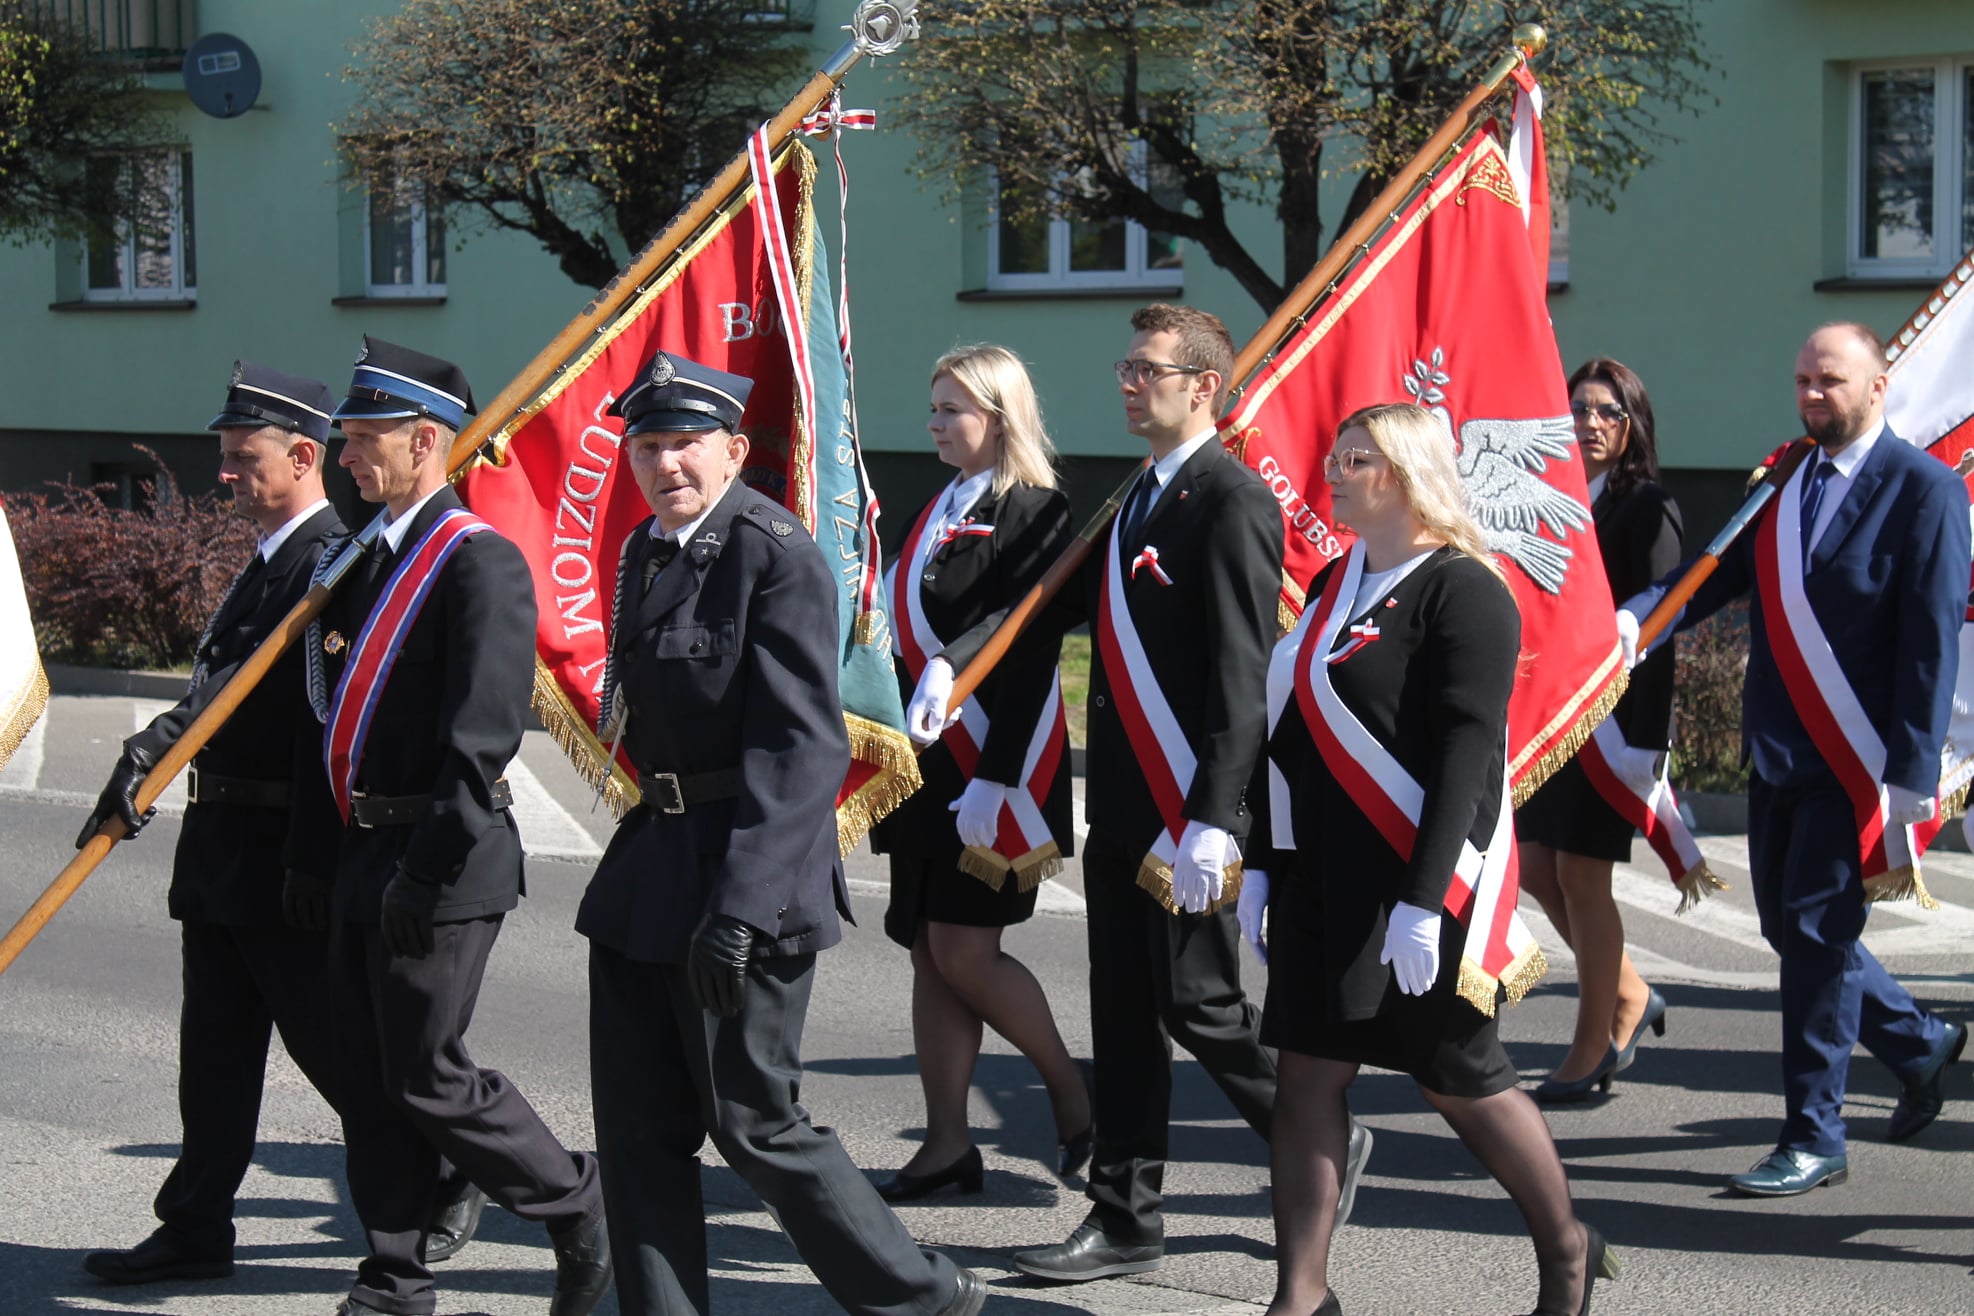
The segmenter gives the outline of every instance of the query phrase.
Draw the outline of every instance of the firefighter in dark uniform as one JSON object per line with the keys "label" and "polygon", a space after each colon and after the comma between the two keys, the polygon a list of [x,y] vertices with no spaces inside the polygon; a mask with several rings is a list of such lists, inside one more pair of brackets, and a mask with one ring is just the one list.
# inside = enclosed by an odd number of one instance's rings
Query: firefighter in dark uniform
{"label": "firefighter in dark uniform", "polygon": [[749,445],[737,430],[752,381],[659,351],[611,408],[625,420],[630,470],[655,514],[628,537],[620,562],[604,694],[605,741],[621,728],[626,755],[638,770],[643,801],[621,821],[582,903],[576,928],[591,940],[591,1069],[595,1120],[623,1316],[709,1310],[705,1226],[697,1152],[707,1137],[767,1204],[826,1290],[848,1312],[972,1316],[986,1295],[975,1275],[916,1245],[831,1132],[814,1127],[799,1102],[800,1040],[817,953],[837,943],[848,908],[833,805],[850,757],[837,688],[837,587],[822,553],[790,512],[737,479]]}
{"label": "firefighter in dark uniform", "polygon": [[[278,1028],[289,1055],[324,1097],[335,1103],[326,992],[326,914],[319,899],[292,904],[284,917],[281,855],[289,824],[296,727],[304,696],[301,651],[285,654],[192,762],[186,776],[188,802],[176,851],[167,909],[181,924],[183,992],[180,1037],[181,1154],[154,1201],[161,1227],[132,1249],[90,1253],[83,1263],[94,1276],[118,1284],[227,1277],[233,1273],[235,1196],[253,1155],[271,1030]],[[325,384],[239,361],[222,412],[207,426],[220,434],[220,480],[232,493],[237,511],[257,524],[261,543],[206,624],[187,695],[130,739],[77,841],[78,849],[111,817],[121,817],[134,836],[149,818],[135,810],[135,793],[149,771],[308,589],[317,561],[347,531],[323,493],[322,476],[333,396]]]}
{"label": "firefighter in dark uniform", "polygon": [[522,891],[522,850],[503,774],[530,719],[536,609],[529,568],[517,547],[466,511],[446,479],[449,450],[473,403],[463,372],[447,361],[367,337],[349,390],[334,416],[346,440],[340,458],[366,501],[385,505],[385,523],[370,556],[343,585],[308,638],[311,704],[326,724],[307,758],[313,772],[286,860],[292,870],[334,883],[331,953],[332,1012],[352,1202],[367,1234],[368,1252],[341,1312],[428,1316],[437,1301],[422,1244],[439,1191],[441,1155],[511,1213],[547,1226],[558,1266],[550,1316],[586,1316],[608,1286],[609,1256],[594,1156],[566,1151],[510,1079],[473,1061],[464,1042],[491,947]]}

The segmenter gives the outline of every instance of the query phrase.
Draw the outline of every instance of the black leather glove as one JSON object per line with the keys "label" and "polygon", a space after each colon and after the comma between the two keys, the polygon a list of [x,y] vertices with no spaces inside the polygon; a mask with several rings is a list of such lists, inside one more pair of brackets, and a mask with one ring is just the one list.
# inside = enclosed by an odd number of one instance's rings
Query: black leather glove
{"label": "black leather glove", "polygon": [[290,869],[286,871],[282,892],[282,903],[285,920],[294,929],[313,932],[325,930],[328,925],[333,880]]}
{"label": "black leather glove", "polygon": [[740,1012],[743,1000],[746,972],[759,935],[753,927],[732,916],[710,913],[703,917],[695,932],[688,952],[687,971],[692,992],[701,1008],[721,1018],[732,1018]]}
{"label": "black leather glove", "polygon": [[94,809],[77,837],[76,848],[80,851],[110,817],[120,817],[127,828],[127,837],[134,836],[155,816],[155,807],[139,814],[135,799],[139,787],[154,765],[154,760],[142,749],[126,745]]}
{"label": "black leather glove", "polygon": [[418,877],[400,868],[387,884],[382,894],[380,934],[387,949],[393,956],[423,958],[434,950],[433,913],[439,900],[441,888],[438,884]]}

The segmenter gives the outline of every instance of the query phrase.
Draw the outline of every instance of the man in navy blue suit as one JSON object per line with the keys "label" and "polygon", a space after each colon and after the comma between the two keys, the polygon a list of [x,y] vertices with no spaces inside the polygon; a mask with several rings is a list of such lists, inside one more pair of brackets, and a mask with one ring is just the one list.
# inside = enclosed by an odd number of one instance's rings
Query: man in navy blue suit
{"label": "man in navy blue suit", "polygon": [[[1925,1011],[1860,942],[1870,895],[1896,889],[1912,857],[1909,827],[1933,819],[1971,561],[1967,488],[1945,465],[1889,432],[1883,418],[1887,379],[1882,342],[1865,326],[1839,322],[1815,331],[1797,357],[1795,386],[1802,424],[1816,445],[1755,525],[1735,542],[1679,620],[1689,627],[1732,600],[1751,593],[1751,644],[1744,698],[1744,743],[1751,758],[1749,863],[1764,936],[1780,955],[1785,1119],[1774,1151],[1728,1186],[1748,1196],[1789,1196],[1843,1181],[1848,1171],[1843,1108],[1850,1054],[1859,1041],[1901,1081],[1902,1093],[1887,1132],[1893,1142],[1917,1135],[1941,1111],[1943,1074],[1965,1046],[1966,1028]],[[1623,605],[1619,629],[1635,645],[1636,624],[1685,568]]]}

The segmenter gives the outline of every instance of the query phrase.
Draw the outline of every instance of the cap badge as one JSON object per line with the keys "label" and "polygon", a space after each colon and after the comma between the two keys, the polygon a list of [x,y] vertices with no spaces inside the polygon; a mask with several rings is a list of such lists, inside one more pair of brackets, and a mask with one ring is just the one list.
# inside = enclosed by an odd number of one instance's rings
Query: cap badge
{"label": "cap badge", "polygon": [[236,360],[229,383],[229,388],[238,387],[242,380],[244,372],[243,362]]}
{"label": "cap badge", "polygon": [[324,652],[332,656],[342,653],[348,646],[348,642],[340,632],[332,630],[328,632],[323,641]]}
{"label": "cap badge", "polygon": [[786,537],[792,534],[795,526],[786,521],[776,519],[770,521],[769,527],[776,536]]}
{"label": "cap badge", "polygon": [[669,357],[664,352],[660,351],[655,354],[650,366],[648,376],[650,383],[655,386],[662,387],[672,382],[676,377],[676,370]]}
{"label": "cap badge", "polygon": [[363,345],[360,349],[356,358],[354,364],[360,365],[367,361],[370,349],[368,338],[366,337]]}

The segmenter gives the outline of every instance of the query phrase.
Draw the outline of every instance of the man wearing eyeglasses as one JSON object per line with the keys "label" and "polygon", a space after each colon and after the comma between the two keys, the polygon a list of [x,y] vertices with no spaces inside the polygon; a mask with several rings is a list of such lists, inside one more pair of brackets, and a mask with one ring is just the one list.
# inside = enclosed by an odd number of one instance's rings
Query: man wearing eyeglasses
{"label": "man wearing eyeglasses", "polygon": [[[1088,711],[1088,840],[1083,855],[1092,992],[1096,1146],[1089,1176],[1090,1214],[1065,1243],[1015,1254],[1016,1268],[1043,1279],[1076,1282],[1154,1270],[1163,1264],[1162,1179],[1168,1148],[1171,1043],[1175,1040],[1199,1060],[1251,1127],[1268,1138],[1276,1085],[1275,1057],[1256,1040],[1259,1012],[1241,990],[1232,884],[1250,821],[1244,793],[1264,739],[1266,669],[1275,634],[1285,535],[1280,508],[1258,477],[1226,453],[1214,430],[1236,354],[1221,320],[1195,308],[1154,304],[1133,314],[1131,348],[1115,366],[1127,430],[1147,440],[1149,461],[1132,486],[1104,544],[1034,625],[1060,633],[1089,620],[1095,636]],[[1005,613],[990,616],[928,664],[906,719],[914,739],[926,744],[941,731],[952,679],[996,629]],[[1369,1132],[1354,1127],[1340,1219],[1346,1214],[1369,1144]]]}

